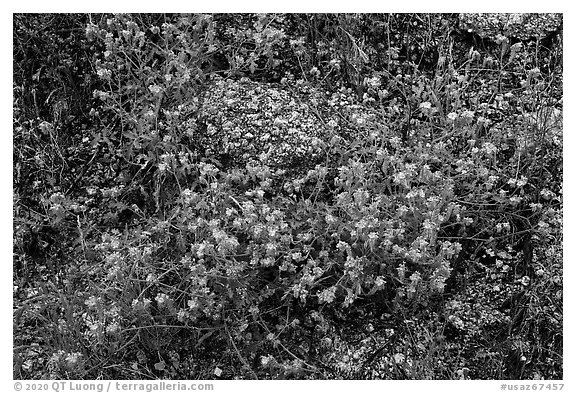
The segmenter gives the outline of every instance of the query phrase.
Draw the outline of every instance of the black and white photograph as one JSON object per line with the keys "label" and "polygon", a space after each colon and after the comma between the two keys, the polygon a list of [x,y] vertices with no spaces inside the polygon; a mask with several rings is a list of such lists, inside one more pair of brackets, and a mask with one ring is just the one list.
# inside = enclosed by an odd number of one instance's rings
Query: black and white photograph
{"label": "black and white photograph", "polygon": [[491,391],[525,390],[564,390],[563,234],[563,13],[12,13],[12,250],[13,320],[12,379],[22,381],[72,381],[59,391],[102,391],[94,381],[154,381],[156,390],[192,390],[176,381],[196,382],[194,390],[214,390],[220,380],[511,381],[521,385],[495,384]]}

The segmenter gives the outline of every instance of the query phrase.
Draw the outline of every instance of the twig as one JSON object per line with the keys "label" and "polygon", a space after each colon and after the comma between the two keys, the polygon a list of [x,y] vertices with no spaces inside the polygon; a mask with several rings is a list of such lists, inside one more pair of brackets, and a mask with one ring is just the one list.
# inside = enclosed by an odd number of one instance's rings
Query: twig
{"label": "twig", "polygon": [[392,341],[392,336],[379,348],[370,355],[364,362],[362,366],[362,367],[366,367],[368,365],[389,346]]}
{"label": "twig", "polygon": [[224,318],[224,324],[225,330],[229,338],[229,340],[233,347],[236,352],[237,356],[243,365],[250,371],[254,378],[254,379],[258,380],[258,376],[257,375],[252,369],[246,360],[242,355],[235,344],[235,343],[230,333]]}

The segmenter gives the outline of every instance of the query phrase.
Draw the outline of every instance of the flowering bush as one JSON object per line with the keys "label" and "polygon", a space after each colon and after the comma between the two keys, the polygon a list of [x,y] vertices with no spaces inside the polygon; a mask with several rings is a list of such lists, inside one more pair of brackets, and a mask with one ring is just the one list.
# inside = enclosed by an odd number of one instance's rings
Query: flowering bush
{"label": "flowering bush", "polygon": [[[32,119],[24,92],[15,95],[14,295],[15,299],[15,375],[21,378],[346,378],[561,378],[562,111],[560,45],[542,55],[538,41],[510,43],[507,36],[497,37],[494,46],[475,48],[449,35],[452,15],[343,16],[244,15],[236,21],[228,15],[97,15],[84,20],[80,45],[89,53],[91,93],[73,138],[65,135],[76,123],[55,118]],[[410,24],[427,25],[431,41],[422,32],[399,39]],[[307,35],[301,32],[301,18],[311,18]],[[22,18],[17,18],[19,37],[23,37]],[[40,328],[51,333],[37,337]]]}

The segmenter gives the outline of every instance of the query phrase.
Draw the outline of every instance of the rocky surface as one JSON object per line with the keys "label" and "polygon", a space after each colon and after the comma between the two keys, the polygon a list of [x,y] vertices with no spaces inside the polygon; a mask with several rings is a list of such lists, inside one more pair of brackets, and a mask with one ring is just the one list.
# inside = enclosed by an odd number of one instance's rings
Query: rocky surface
{"label": "rocky surface", "polygon": [[526,40],[536,38],[541,39],[546,37],[551,33],[558,30],[562,24],[562,14],[526,13],[462,13],[459,18],[461,28],[477,34],[483,38],[495,39],[500,35],[511,37],[522,40]]}
{"label": "rocky surface", "polygon": [[236,165],[244,163],[251,159],[259,160],[264,164],[274,166],[295,165],[304,159],[309,160],[317,157],[325,143],[329,133],[322,119],[317,116],[311,108],[311,103],[315,102],[316,91],[310,90],[308,96],[292,94],[290,90],[281,86],[253,82],[245,78],[238,81],[217,78],[205,95],[201,116],[206,126],[206,133],[210,142],[210,148],[219,154],[233,161]]}

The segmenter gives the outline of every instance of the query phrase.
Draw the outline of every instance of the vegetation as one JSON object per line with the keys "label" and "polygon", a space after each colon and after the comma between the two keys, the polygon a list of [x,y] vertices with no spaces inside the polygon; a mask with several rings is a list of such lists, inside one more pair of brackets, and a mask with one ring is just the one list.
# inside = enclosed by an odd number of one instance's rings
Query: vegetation
{"label": "vegetation", "polygon": [[21,379],[335,379],[561,379],[562,375],[562,29],[561,14],[347,14],[138,15],[14,14],[13,210],[14,214],[14,378]]}

